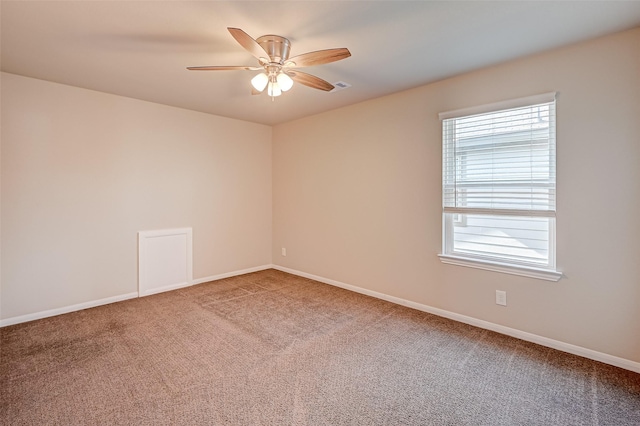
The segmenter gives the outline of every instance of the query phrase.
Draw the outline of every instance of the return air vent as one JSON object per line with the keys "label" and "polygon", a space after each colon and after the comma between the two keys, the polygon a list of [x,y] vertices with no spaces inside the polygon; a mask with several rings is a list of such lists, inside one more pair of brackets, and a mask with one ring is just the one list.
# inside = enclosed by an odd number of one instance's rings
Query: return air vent
{"label": "return air vent", "polygon": [[138,256],[139,280],[139,297],[184,287],[192,284],[192,228],[180,228],[176,229],[169,229],[138,232],[139,252]]}

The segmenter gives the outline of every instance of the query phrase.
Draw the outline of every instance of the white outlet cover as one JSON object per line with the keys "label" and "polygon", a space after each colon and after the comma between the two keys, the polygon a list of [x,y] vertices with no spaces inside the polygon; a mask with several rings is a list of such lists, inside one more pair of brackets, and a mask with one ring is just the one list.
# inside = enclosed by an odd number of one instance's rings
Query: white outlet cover
{"label": "white outlet cover", "polygon": [[496,290],[496,304],[500,305],[505,306],[507,305],[506,292],[507,291],[504,291]]}

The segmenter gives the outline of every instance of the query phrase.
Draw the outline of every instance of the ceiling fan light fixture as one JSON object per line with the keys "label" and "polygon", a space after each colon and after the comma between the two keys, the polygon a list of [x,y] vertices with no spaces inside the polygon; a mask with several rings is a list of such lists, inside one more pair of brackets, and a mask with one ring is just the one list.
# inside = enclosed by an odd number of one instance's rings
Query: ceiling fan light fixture
{"label": "ceiling fan light fixture", "polygon": [[259,92],[262,92],[265,88],[269,82],[269,80],[268,76],[264,73],[260,73],[253,77],[251,81],[252,86]]}
{"label": "ceiling fan light fixture", "polygon": [[271,81],[268,83],[267,90],[268,96],[273,97],[277,97],[281,95],[282,91],[277,81]]}
{"label": "ceiling fan light fixture", "polygon": [[285,92],[291,89],[294,83],[292,79],[288,75],[283,72],[282,72],[277,75],[277,82],[281,90]]}

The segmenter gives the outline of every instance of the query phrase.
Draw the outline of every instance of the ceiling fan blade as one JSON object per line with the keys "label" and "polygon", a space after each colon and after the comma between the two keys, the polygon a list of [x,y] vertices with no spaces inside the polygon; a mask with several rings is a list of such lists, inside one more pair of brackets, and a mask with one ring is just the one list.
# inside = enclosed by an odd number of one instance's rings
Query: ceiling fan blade
{"label": "ceiling fan blade", "polygon": [[251,94],[254,95],[261,95],[259,94],[263,93],[263,91],[259,91],[252,87]]}
{"label": "ceiling fan blade", "polygon": [[304,67],[328,63],[338,61],[350,57],[351,55],[350,51],[346,48],[337,48],[333,49],[329,49],[310,52],[299,55],[296,56],[287,60],[285,64],[295,63],[287,66],[296,67]]}
{"label": "ceiling fan blade", "polygon": [[295,70],[297,71],[287,71],[287,73],[294,81],[312,88],[318,89],[326,91],[330,91],[334,89],[334,86],[326,81],[318,77],[305,73]]}
{"label": "ceiling fan blade", "polygon": [[261,67],[237,66],[197,66],[195,67],[187,67],[188,70],[248,70],[252,71],[264,69]]}
{"label": "ceiling fan blade", "polygon": [[270,61],[268,53],[262,48],[258,42],[241,29],[237,28],[228,27],[227,29],[238,43],[262,63]]}

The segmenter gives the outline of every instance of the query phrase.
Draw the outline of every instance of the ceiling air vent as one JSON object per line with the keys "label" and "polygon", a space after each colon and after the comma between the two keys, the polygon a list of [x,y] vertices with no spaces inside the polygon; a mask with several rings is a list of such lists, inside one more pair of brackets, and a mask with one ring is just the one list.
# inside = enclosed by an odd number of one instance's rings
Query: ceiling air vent
{"label": "ceiling air vent", "polygon": [[333,83],[334,87],[330,92],[331,93],[346,89],[352,86],[346,82],[340,81],[338,82]]}

